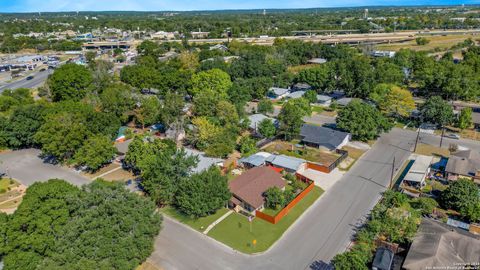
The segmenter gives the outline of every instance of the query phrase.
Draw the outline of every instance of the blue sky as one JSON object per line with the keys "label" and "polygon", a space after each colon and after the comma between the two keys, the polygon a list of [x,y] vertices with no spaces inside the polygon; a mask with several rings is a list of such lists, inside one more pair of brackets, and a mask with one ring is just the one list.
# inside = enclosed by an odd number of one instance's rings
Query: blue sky
{"label": "blue sky", "polygon": [[43,11],[94,11],[117,10],[153,11],[170,10],[192,10],[245,9],[286,8],[339,7],[354,6],[383,5],[443,5],[480,4],[480,0],[405,0],[401,1],[395,0],[338,0],[334,1],[330,0],[0,0],[0,12],[32,12]]}

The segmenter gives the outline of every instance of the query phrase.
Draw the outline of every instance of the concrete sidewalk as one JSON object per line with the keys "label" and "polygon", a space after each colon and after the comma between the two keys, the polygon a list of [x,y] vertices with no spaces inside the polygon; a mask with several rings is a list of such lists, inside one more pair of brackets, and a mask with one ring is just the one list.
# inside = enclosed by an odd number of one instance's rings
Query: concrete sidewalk
{"label": "concrete sidewalk", "polygon": [[225,219],[231,214],[234,212],[231,210],[228,211],[228,212],[223,215],[215,221],[208,226],[204,232],[203,230],[203,234],[205,234],[205,235],[219,223]]}

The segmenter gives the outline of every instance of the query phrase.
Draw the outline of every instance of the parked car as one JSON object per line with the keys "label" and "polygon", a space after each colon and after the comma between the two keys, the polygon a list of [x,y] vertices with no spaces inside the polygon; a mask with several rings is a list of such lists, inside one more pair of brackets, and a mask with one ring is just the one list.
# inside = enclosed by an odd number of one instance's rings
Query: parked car
{"label": "parked car", "polygon": [[460,135],[452,133],[450,133],[446,135],[444,136],[450,138],[454,139],[458,139],[457,140],[461,138]]}
{"label": "parked car", "polygon": [[26,80],[31,80],[35,77],[33,76],[30,76],[26,77]]}

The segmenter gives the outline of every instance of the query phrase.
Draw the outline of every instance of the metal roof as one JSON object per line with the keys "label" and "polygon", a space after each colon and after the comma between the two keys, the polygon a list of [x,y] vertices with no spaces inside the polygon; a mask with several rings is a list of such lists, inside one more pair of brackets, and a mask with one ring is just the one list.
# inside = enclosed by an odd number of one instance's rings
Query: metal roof
{"label": "metal roof", "polygon": [[271,155],[265,160],[270,163],[274,166],[287,169],[287,170],[296,171],[299,169],[302,164],[306,162],[305,160],[297,158],[284,155]]}

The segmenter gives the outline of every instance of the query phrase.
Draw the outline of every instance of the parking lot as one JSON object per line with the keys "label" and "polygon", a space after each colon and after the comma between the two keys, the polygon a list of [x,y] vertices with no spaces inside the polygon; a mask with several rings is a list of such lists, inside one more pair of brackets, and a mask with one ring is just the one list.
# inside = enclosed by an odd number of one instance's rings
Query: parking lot
{"label": "parking lot", "polygon": [[79,186],[90,183],[90,180],[83,176],[73,170],[57,165],[47,163],[39,157],[40,151],[36,149],[27,149],[23,150],[0,153],[0,172],[6,173],[6,176],[11,177],[17,180],[22,184],[28,186],[38,181],[43,182],[54,178],[63,179],[70,183]]}

